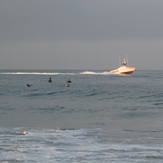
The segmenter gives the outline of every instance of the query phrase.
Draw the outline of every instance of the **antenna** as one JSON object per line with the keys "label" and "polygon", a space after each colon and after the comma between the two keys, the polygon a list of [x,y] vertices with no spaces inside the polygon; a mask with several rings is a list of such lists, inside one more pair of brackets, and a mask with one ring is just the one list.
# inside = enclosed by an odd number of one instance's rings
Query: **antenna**
{"label": "antenna", "polygon": [[128,63],[128,58],[126,54],[127,65]]}
{"label": "antenna", "polygon": [[119,56],[119,66],[121,66],[121,62],[120,55]]}

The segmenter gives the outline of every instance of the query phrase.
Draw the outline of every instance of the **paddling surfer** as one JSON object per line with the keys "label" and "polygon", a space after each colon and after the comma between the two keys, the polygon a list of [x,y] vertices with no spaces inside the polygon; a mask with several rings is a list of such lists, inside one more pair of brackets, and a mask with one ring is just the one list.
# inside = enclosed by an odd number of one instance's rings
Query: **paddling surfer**
{"label": "paddling surfer", "polygon": [[51,76],[48,81],[50,84],[52,81]]}
{"label": "paddling surfer", "polygon": [[71,83],[71,81],[72,80],[68,79],[67,83]]}
{"label": "paddling surfer", "polygon": [[27,87],[30,87],[34,85],[27,84]]}

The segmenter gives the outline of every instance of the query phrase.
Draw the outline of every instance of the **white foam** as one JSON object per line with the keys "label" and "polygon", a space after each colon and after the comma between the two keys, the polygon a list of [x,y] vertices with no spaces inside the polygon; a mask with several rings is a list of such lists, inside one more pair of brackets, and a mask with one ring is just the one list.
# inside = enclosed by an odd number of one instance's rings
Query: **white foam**
{"label": "white foam", "polygon": [[78,75],[76,74],[85,75],[107,75],[111,74],[110,72],[106,71],[102,72],[88,71],[84,71],[82,72],[78,72],[74,73],[70,72],[1,72],[0,74],[13,75],[50,75],[48,76],[57,75]]}
{"label": "white foam", "polygon": [[[124,143],[120,141],[119,142],[115,141],[110,141],[113,139],[107,139],[108,132],[104,134],[103,130],[99,129],[87,129],[69,130],[67,129],[63,130],[59,129],[52,129],[46,130],[48,129],[38,130],[30,130],[30,134],[27,136],[13,135],[13,130],[10,131],[11,135],[7,133],[7,140],[6,137],[6,132],[2,132],[0,141],[1,147],[1,155],[0,162],[9,161],[14,160],[16,163],[18,158],[22,162],[82,162],[83,160],[86,162],[96,162],[98,158],[99,162],[107,162],[115,160],[119,162],[126,162],[126,160],[122,160],[127,156],[128,162],[133,162],[133,158],[139,162],[143,162],[148,159],[152,160],[153,162],[158,161],[162,159],[162,155],[161,154],[163,149],[161,145],[142,144],[138,144]],[[29,133],[27,131],[20,129],[16,129],[16,132],[23,133]]]}
{"label": "white foam", "polygon": [[22,134],[25,135],[29,133],[27,131],[23,131]]}
{"label": "white foam", "polygon": [[88,71],[83,71],[85,72],[81,72],[80,74],[91,75],[109,75],[111,73],[107,71],[102,72],[98,72]]}
{"label": "white foam", "polygon": [[0,73],[1,74],[15,75],[75,75],[75,73],[64,73],[54,72],[56,73],[48,72],[4,72]]}

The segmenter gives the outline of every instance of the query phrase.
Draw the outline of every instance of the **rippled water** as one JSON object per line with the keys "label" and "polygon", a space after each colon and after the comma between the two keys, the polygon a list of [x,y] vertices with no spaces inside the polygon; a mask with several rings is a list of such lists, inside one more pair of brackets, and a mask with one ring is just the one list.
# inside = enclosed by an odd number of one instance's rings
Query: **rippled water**
{"label": "rippled water", "polygon": [[[91,163],[112,162],[123,163],[130,162],[162,162],[163,158],[163,146],[162,142],[163,128],[163,104],[162,100],[163,94],[163,84],[162,80],[163,76],[163,71],[136,71],[131,75],[124,76],[112,75],[105,71],[61,71],[33,70],[27,71],[19,70],[9,71],[1,70],[0,75],[0,162],[61,162],[65,163],[70,162],[93,162]],[[66,87],[66,80],[71,79],[70,87]],[[50,76],[54,82],[47,83]],[[27,83],[34,85],[28,88],[26,86]]]}

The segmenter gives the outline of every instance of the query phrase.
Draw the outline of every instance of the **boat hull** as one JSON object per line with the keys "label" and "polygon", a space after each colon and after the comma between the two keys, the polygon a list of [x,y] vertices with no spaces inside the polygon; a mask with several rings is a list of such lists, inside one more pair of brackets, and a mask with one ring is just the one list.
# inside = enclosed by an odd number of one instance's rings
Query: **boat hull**
{"label": "boat hull", "polygon": [[113,70],[110,71],[111,74],[131,74],[135,71],[135,67],[131,67],[123,66],[117,69]]}

